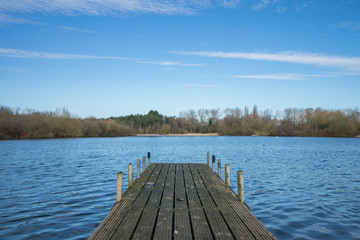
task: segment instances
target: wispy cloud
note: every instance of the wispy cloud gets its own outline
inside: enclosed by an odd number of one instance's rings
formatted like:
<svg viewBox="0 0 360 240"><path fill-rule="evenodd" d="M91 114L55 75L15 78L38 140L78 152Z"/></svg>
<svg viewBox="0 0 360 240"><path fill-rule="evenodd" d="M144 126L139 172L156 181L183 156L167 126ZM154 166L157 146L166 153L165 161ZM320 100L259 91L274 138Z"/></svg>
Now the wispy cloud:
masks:
<svg viewBox="0 0 360 240"><path fill-rule="evenodd" d="M341 22L340 22L334 25L336 26L334 27L341 28L353 31L360 31L360 22L348 21L343 21Z"/></svg>
<svg viewBox="0 0 360 240"><path fill-rule="evenodd" d="M22 18L15 16L7 14L1 13L1 10L0 12L0 26L6 23L7 24L38 24L37 22L29 19Z"/></svg>
<svg viewBox="0 0 360 240"><path fill-rule="evenodd" d="M157 0L73 0L69 1L59 0L25 0L21 1L17 0L9 0L5 1L1 1L0 12L15 13L58 13L68 15L76 15L80 14L91 15L109 15L113 16L129 12L144 13L167 14L194 14L199 9L209 8L219 5L225 7L236 7L240 0L174 0L169 1Z"/></svg>
<svg viewBox="0 0 360 240"><path fill-rule="evenodd" d="M253 4L252 7L253 10L260 10L266 8L270 5L272 5L276 3L278 1L274 0L276 1L272 0L258 0L260 1L255 1L257 2Z"/></svg>
<svg viewBox="0 0 360 240"><path fill-rule="evenodd" d="M146 13L175 15L190 15L197 14L200 10L218 7L229 8L235 8L239 6L255 10L272 9L278 12L283 12L287 10L288 6L287 1L279 0L190 0L6 0L2 0L0 6L0 24L13 23L29 23L29 21L15 16L21 14L29 15L34 13L47 14L76 15L105 16L117 16L129 13ZM295 6L301 9L308 6L307 0L297 0Z"/></svg>
<svg viewBox="0 0 360 240"><path fill-rule="evenodd" d="M223 0L221 1L224 7L229 8L233 8L237 6L241 1L242 0Z"/></svg>
<svg viewBox="0 0 360 240"><path fill-rule="evenodd" d="M276 11L280 13L284 12L288 9L287 8L282 2L283 1L275 0L257 0L252 4L251 9L253 10L260 11L258 10L263 10L268 8L272 8Z"/></svg>
<svg viewBox="0 0 360 240"><path fill-rule="evenodd" d="M113 15L125 12L144 12L173 14L176 13L186 13L189 11L184 4L181 4L176 1L144 0L73 0L69 1L57 0L26 0L24 1L12 0L2 1L0 8L0 12L20 12L29 13L33 12L50 13L57 13L74 15L78 14L95 15Z"/></svg>
<svg viewBox="0 0 360 240"><path fill-rule="evenodd" d="M138 61L141 59L124 57L104 56L85 55L77 54L72 54L54 53L40 52L23 50L15 49L8 49L0 48L0 56L6 57L19 58L31 58L52 59L98 59L119 60L125 60Z"/></svg>
<svg viewBox="0 0 360 240"><path fill-rule="evenodd" d="M170 67L174 66L191 67L202 66L202 64L193 64L176 62L168 61L150 61L140 60L137 62L144 63L152 64L156 65Z"/></svg>
<svg viewBox="0 0 360 240"><path fill-rule="evenodd" d="M99 32L89 30L85 29L75 28L77 27L63 26L56 26L56 27L65 31L75 32L82 33L97 34L99 34Z"/></svg>
<svg viewBox="0 0 360 240"><path fill-rule="evenodd" d="M146 60L139 58L122 57L116 56L105 56L87 55L77 54L55 53L41 52L24 50L14 49L10 49L0 48L0 56L4 57L17 58L28 58L39 59L68 60L82 60L80 59L87 60L95 59L110 60L120 60L131 61L139 63L150 64L162 66L167 67L195 67L202 66L202 64L188 63L175 62L169 61L156 61Z"/></svg>
<svg viewBox="0 0 360 240"><path fill-rule="evenodd" d="M247 79L267 80L309 80L315 78L336 77L333 75L326 74L328 75L320 74L307 74L289 73L279 73L275 74L269 74L249 75L239 75L233 76L234 78Z"/></svg>
<svg viewBox="0 0 360 240"><path fill-rule="evenodd" d="M304 12L308 10L309 9L316 9L317 7L316 1L302 0L296 0L292 1L288 0L250 0L252 1L248 1L252 10L258 11L262 10L271 9L279 13L283 13L290 9L293 10L297 12Z"/></svg>
<svg viewBox="0 0 360 240"><path fill-rule="evenodd" d="M265 53L259 52L219 52L197 51L196 52L190 51L173 51L172 53L184 55L199 56L206 57L219 58L240 59L244 59L265 61L282 62L302 64L323 66L326 67L332 67L339 68L352 71L360 72L360 57L354 57L332 56L314 53L294 52Z"/></svg>

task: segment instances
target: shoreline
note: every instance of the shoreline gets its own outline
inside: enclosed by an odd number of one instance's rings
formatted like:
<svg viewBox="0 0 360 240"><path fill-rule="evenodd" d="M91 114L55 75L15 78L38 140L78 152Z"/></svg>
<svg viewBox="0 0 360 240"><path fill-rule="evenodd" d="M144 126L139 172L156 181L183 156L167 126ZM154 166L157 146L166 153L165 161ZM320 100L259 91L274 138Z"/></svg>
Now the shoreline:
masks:
<svg viewBox="0 0 360 240"><path fill-rule="evenodd" d="M278 137L276 138L285 137L299 137L320 138L360 138L360 134L353 137L344 137L326 136L328 137L320 136L279 136L257 135L252 135L248 136L242 135L221 135L217 133L187 133L185 134L139 134L124 136L115 136L109 137L111 136L104 137L106 136L97 137L99 136L75 137L62 137L58 138L54 137L44 138L16 138L0 139L0 141L31 140L39 140L64 139L68 139L89 138L108 138L129 137L165 137L180 136L184 137L209 136L227 136L248 137Z"/></svg>
<svg viewBox="0 0 360 240"><path fill-rule="evenodd" d="M136 136L151 137L151 136L155 137L160 136L221 136L217 133L187 133L185 134L136 134Z"/></svg>

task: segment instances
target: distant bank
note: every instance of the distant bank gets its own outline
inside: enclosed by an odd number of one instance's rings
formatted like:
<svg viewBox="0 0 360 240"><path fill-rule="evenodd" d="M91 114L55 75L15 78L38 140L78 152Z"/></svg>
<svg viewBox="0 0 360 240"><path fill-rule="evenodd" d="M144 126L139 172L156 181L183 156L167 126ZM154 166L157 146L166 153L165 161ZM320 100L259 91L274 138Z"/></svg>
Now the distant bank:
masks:
<svg viewBox="0 0 360 240"><path fill-rule="evenodd" d="M274 116L269 111L259 112L255 105L251 112L246 106L243 112L240 108L227 109L221 113L219 109L193 111L182 112L178 117L174 116L169 117L152 110L146 115L137 114L120 117L113 117L102 119L98 119L94 117L82 118L71 115L67 109L59 109L55 112L38 112L30 110L22 112L18 109L12 109L0 105L0 139L32 139L55 138L94 137L113 137L138 136L218 136L288 136L321 137L354 137L360 135L360 112L358 108L342 110L305 109L289 108ZM216 133L214 134L201 134L203 133Z"/></svg>
<svg viewBox="0 0 360 240"><path fill-rule="evenodd" d="M221 135L217 133L188 133L184 134L136 134L136 136L143 137L149 137L166 136L230 136L228 135ZM258 135L254 134L250 136L268 136L266 135ZM356 138L360 138L360 135L358 135L354 137ZM242 135L237 135L240 136Z"/></svg>
<svg viewBox="0 0 360 240"><path fill-rule="evenodd" d="M184 134L136 134L136 136L219 136L219 134L217 133L188 133Z"/></svg>

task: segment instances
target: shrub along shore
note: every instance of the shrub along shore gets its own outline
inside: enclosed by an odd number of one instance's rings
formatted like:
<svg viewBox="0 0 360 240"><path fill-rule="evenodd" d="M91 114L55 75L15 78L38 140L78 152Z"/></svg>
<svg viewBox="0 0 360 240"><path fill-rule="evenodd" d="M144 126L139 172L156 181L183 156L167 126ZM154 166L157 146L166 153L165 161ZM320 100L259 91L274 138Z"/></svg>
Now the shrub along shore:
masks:
<svg viewBox="0 0 360 240"><path fill-rule="evenodd" d="M12 109L4 106L0 106L0 139L30 139L53 138L86 137L108 137L131 136L147 134L164 135L174 135L185 134L194 136L199 134L243 136L309 136L332 137L355 137L360 135L360 113L358 108L339 110L330 110L318 108L308 108L304 109L290 108L273 113L271 110L259 111L255 105L251 110L246 107L242 109L238 108L216 109L209 109L189 110L180 112L179 116L165 116L156 111L152 110L147 114L140 114L116 117L103 118L99 119L94 117L82 118L72 115L66 108L58 109L54 112L42 112L31 110Z"/></svg>

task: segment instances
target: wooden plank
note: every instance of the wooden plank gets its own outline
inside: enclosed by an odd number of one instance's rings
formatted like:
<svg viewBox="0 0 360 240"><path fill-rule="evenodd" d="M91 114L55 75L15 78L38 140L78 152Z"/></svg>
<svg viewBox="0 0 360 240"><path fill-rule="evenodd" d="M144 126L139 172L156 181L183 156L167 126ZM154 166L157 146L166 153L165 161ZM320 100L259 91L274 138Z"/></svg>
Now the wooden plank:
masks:
<svg viewBox="0 0 360 240"><path fill-rule="evenodd" d="M214 177L217 181L218 176L212 172L204 172L203 166L199 163L198 169L208 191L218 207L232 234L235 239L255 239L251 233L248 229L244 224L240 218L234 211L230 205L218 190L219 186L214 184ZM225 186L220 186L223 188Z"/></svg>
<svg viewBox="0 0 360 240"><path fill-rule="evenodd" d="M191 221L191 225L194 237L194 239L213 239L209 224L208 223L199 198L188 164L183 164L183 168L185 183L186 193L188 201L190 217Z"/></svg>
<svg viewBox="0 0 360 240"><path fill-rule="evenodd" d="M174 223L174 239L192 239L192 236L190 223L187 204L187 197L186 199L184 180L183 173L183 169L181 164L177 164L176 167L175 191L175 211L174 216L175 214Z"/></svg>
<svg viewBox="0 0 360 240"><path fill-rule="evenodd" d="M255 238L256 239L260 239L264 240L269 239L277 239L256 217L248 208L246 205L241 203L236 196L234 192L230 189L224 188L224 183L216 176L210 175L211 169L202 163L197 166L205 181L215 187L216 190L212 189L214 195L220 196L228 202L232 209L239 217L243 222L244 224L250 231Z"/></svg>
<svg viewBox="0 0 360 240"><path fill-rule="evenodd" d="M154 170L157 164L152 164L141 174L140 178L135 182L134 186L131 191L127 191L124 195L122 201L115 204L109 213L90 236L88 239L90 240L95 239L110 239L114 232L110 230L117 227L120 222L121 222L127 211L130 207L138 195L148 179Z"/></svg>
<svg viewBox="0 0 360 240"><path fill-rule="evenodd" d="M102 223L98 226L89 239L198 239L258 239L263 240L276 238L254 215L247 206L239 201L236 195L231 189L225 188L224 183L206 164L151 164L141 175L140 179L136 180L133 188L127 190L124 195L123 200L115 204Z"/></svg>
<svg viewBox="0 0 360 240"><path fill-rule="evenodd" d="M168 240L172 239L173 229L172 230L173 222L173 213L174 195L175 173L175 164L171 164L168 173L163 194L159 211L156 225L153 239L168 239Z"/></svg>
<svg viewBox="0 0 360 240"><path fill-rule="evenodd" d="M157 181L146 206L136 229L134 235L132 239L151 239L153 231L155 226L158 213L159 205L162 195L169 167L169 164L165 164L161 171L160 175Z"/></svg>
<svg viewBox="0 0 360 240"><path fill-rule="evenodd" d="M204 210L210 226L213 235L215 239L233 239L232 234L229 229L212 199L205 186L194 164L189 164L190 168L197 191Z"/></svg>
<svg viewBox="0 0 360 240"><path fill-rule="evenodd" d="M163 166L163 164L158 164L138 196L120 224L114 231L115 232L111 239L131 239L142 213L145 205L148 200L151 193L154 185L158 177Z"/></svg>

